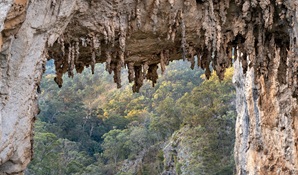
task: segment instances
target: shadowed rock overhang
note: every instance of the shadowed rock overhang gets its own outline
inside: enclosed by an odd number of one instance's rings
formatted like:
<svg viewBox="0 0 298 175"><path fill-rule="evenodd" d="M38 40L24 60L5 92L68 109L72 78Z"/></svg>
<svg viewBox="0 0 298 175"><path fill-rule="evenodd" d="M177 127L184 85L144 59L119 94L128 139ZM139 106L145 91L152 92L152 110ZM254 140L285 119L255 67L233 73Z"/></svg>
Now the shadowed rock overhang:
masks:
<svg viewBox="0 0 298 175"><path fill-rule="evenodd" d="M106 70L114 74L114 81L121 88L120 69L127 67L130 82L134 82L133 91L138 92L143 83L143 79L148 79L155 83L157 78L157 66L163 71L170 60L182 59L190 61L192 69L196 64L205 70L206 77L210 77L210 63L221 80L223 78L225 69L232 65L232 49L235 49L235 54L239 53L244 70L247 71L247 66L254 67L258 76L264 74L268 76L270 59L278 53L283 61L280 67L280 83L286 83L286 72L282 65L295 60L287 52L294 52L295 42L295 33L290 31L295 24L292 18L294 13L291 9L294 5L293 1L271 3L270 1L258 2L225 0L221 1L176 1L172 0L166 1L155 0L141 1L115 1L101 1L81 2L77 11L72 14L73 16L65 30L57 35L51 35L47 49L49 58L54 58L57 74L55 80L59 86L62 86L62 74L68 72L68 76L73 76L73 71L82 72L85 66L91 66L93 72L95 63L106 63ZM295 91L297 84L297 77L290 77L288 83L293 85L293 95L298 95ZM53 3L50 12L55 13L60 9ZM199 58L195 64L195 55ZM292 76L296 73L294 67ZM39 30L48 30L41 27Z"/></svg>
<svg viewBox="0 0 298 175"><path fill-rule="evenodd" d="M277 54L274 50L279 49L279 53L283 62L280 66L280 82L285 84L286 76L284 69L286 63L294 61L290 53L295 53L296 35L294 28L295 24L295 1L277 1L273 3L269 1L244 1L239 0L233 1L228 0L218 1L209 0L201 1L188 0L184 1L170 0L165 1L157 0L129 0L125 1L115 0L111 1L105 0L79 1L71 8L70 17L64 17L61 9L66 2L54 0L48 3L47 13L62 17L63 24L56 26L48 25L32 26L36 33L43 32L48 32L48 42L45 51L48 59L54 59L57 73L56 82L61 88L63 83L62 76L65 72L72 77L75 71L81 73L85 67L91 66L93 72L95 63L106 63L106 70L114 74L115 83L121 88L120 68L127 68L129 73L129 81L134 82L133 91L138 92L145 78L155 83L158 77L156 71L159 66L163 72L170 60L185 59L191 62L192 69L195 64L204 69L207 77L210 76L210 63L221 80L224 75L225 68L231 66L232 49L235 49L235 54L239 53L244 70L247 71L247 66L254 67L258 77L262 74L267 75L270 68L269 59ZM13 6L12 10L14 15L8 15L5 23L5 27L2 33L4 41L15 32L20 24L12 25L24 19L24 1L20 1ZM297 85L295 77L290 77L288 84L293 85L293 95L297 96L296 89ZM295 65L293 71L292 75L296 74ZM198 56L197 64L194 56ZM43 20L52 20L46 18Z"/></svg>

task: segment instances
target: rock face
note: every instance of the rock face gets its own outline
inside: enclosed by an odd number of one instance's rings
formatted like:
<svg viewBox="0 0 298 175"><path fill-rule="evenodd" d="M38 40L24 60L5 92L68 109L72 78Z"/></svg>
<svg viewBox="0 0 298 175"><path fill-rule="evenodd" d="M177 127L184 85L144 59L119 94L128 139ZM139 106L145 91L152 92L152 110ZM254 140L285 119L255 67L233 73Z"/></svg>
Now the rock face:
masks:
<svg viewBox="0 0 298 175"><path fill-rule="evenodd" d="M81 73L86 65L94 68L95 63L106 63L106 70L114 74L114 81L121 87L120 70L127 67L129 74L129 81L134 82L133 91L138 93L145 79L151 80L153 85L156 81L158 66L163 72L169 61L177 59L186 59L192 63L192 68L196 64L206 70L206 77L210 76L210 65L215 70L219 78L222 79L226 68L231 66L233 49L237 60L235 64L236 69L235 82L238 93L238 112L235 153L238 174L297 174L298 164L297 150L298 118L297 98L298 94L298 61L297 56L298 0L220 0L125 0L43 0L5 0L0 2L0 53L1 67L0 92L1 96L0 113L0 172L8 174L21 173L29 162L32 155L32 125L37 112L36 93L46 59L54 59L57 73L55 80L60 87L63 83L62 74L67 73L72 77L75 71Z"/></svg>
<svg viewBox="0 0 298 175"><path fill-rule="evenodd" d="M185 169L189 166L190 162L189 162L192 155L190 153L192 148L190 148L189 143L188 144L189 139L183 135L191 128L189 126L185 126L179 130L179 132L173 134L172 138L174 138L175 139L170 139L165 145L163 150L165 159L164 161L165 167L165 169L162 175L174 175L179 174L184 175L191 174L194 172L189 172Z"/></svg>
<svg viewBox="0 0 298 175"><path fill-rule="evenodd" d="M291 73L291 63L287 62L286 70L283 70L286 75L285 79L281 79L286 83L279 82L279 77L278 70L282 63L279 56L275 56L271 61L271 69L268 76L262 75L256 79L255 76L255 69L249 68L244 76L241 64L238 59L234 65L237 71L234 76L237 92L237 110L238 114L236 128L236 132L235 157L238 174L298 174L298 164L297 144L298 140L297 129L298 125L297 120L298 115L297 110L297 98L293 93L292 87L287 84L290 79ZM274 54L279 54L280 50L276 49Z"/></svg>

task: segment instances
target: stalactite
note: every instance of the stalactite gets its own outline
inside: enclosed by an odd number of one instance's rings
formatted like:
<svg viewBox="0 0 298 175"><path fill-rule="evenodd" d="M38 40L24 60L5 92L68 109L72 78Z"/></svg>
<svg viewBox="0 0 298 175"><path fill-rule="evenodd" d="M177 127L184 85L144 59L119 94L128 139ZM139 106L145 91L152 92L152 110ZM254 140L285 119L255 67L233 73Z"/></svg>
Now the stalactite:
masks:
<svg viewBox="0 0 298 175"><path fill-rule="evenodd" d="M70 57L69 68L68 73L69 77L73 77L74 75L73 70L75 66L75 56L76 58L75 53L75 47L74 45L70 45L69 47L70 51L70 55L71 53Z"/></svg>
<svg viewBox="0 0 298 175"><path fill-rule="evenodd" d="M170 50L168 49L167 48L164 52L164 62L167 67L169 65L170 57Z"/></svg>
<svg viewBox="0 0 298 175"><path fill-rule="evenodd" d="M111 68L110 66L111 64L112 59L111 52L110 51L106 51L106 55L105 53L106 57L106 71L110 72Z"/></svg>
<svg viewBox="0 0 298 175"><path fill-rule="evenodd" d="M128 69L128 77L129 83L133 82L134 80L134 63L133 62L129 62L127 65Z"/></svg>
<svg viewBox="0 0 298 175"><path fill-rule="evenodd" d="M146 76L147 79L152 81L152 87L154 87L157 81L158 77L158 72L157 74L158 66L157 64L151 64L153 65L149 65L149 68L147 73Z"/></svg>
<svg viewBox="0 0 298 175"><path fill-rule="evenodd" d="M219 52L220 52L220 50L222 43L221 44L222 40L221 27L221 26L217 24L216 27L216 35L217 33L216 38L216 51Z"/></svg>
<svg viewBox="0 0 298 175"><path fill-rule="evenodd" d="M80 53L79 49L80 51L79 41L76 41L75 50L75 55L76 55L74 63L75 62L76 64L79 58Z"/></svg>
<svg viewBox="0 0 298 175"><path fill-rule="evenodd" d="M115 44L115 13L113 13L113 18L111 19L110 30L111 30L110 41L112 45L113 48Z"/></svg>
<svg viewBox="0 0 298 175"><path fill-rule="evenodd" d="M205 73L206 79L207 77L208 81L211 75L211 71L209 67L210 66L206 67Z"/></svg>
<svg viewBox="0 0 298 175"><path fill-rule="evenodd" d="M100 57L102 54L102 50L100 40L98 44L100 44L98 46L97 53Z"/></svg>
<svg viewBox="0 0 298 175"><path fill-rule="evenodd" d="M146 77L146 75L148 71L149 67L148 62L145 62L142 67L143 67L143 77Z"/></svg>
<svg viewBox="0 0 298 175"><path fill-rule="evenodd" d="M126 17L127 21L127 27L126 25L127 29L127 38L129 39L130 38L130 34L132 31L132 22L131 24L132 18L132 14L133 13L129 12Z"/></svg>
<svg viewBox="0 0 298 175"><path fill-rule="evenodd" d="M211 75L210 65L211 59L212 51L208 51L207 54L207 58L206 56L204 62L205 60L205 69L206 67L205 74L206 78L209 79Z"/></svg>
<svg viewBox="0 0 298 175"><path fill-rule="evenodd" d="M184 61L186 58L186 30L184 21L183 16L182 10L181 12L180 10L180 13L179 17L180 15L181 25L181 30L182 34L181 32L182 37L181 41L182 57Z"/></svg>
<svg viewBox="0 0 298 175"><path fill-rule="evenodd" d="M120 27L119 45L120 50L119 55L121 66L124 67L125 59L126 42L126 20L122 19L119 23Z"/></svg>
<svg viewBox="0 0 298 175"><path fill-rule="evenodd" d="M208 3L209 1L209 13L211 13L207 16L210 16L210 20L212 27L210 27L212 31L211 32L212 36L211 34L211 39L212 47L209 49L211 49L216 53L218 51L219 47L220 44L216 44L219 42L221 42L221 39L217 40L218 38L219 32L217 31L218 29L218 25L220 29L220 27L217 23L218 21L217 17L215 15L214 8L214 4L213 0L209 0Z"/></svg>
<svg viewBox="0 0 298 175"><path fill-rule="evenodd" d="M160 54L160 63L162 74L163 74L166 68L165 69L166 65L165 62L165 57L163 51L161 51Z"/></svg>
<svg viewBox="0 0 298 175"><path fill-rule="evenodd" d="M82 73L84 70L84 65L81 63L77 63L75 67L77 73Z"/></svg>
<svg viewBox="0 0 298 175"><path fill-rule="evenodd" d="M208 55L208 52L209 54L208 49L204 48L206 49L202 50L202 53L200 61L201 59L200 63L201 62L200 66L203 70L204 69L208 66L209 66L207 62L208 58L207 59Z"/></svg>
<svg viewBox="0 0 298 175"><path fill-rule="evenodd" d="M60 60L57 60L53 63L55 64L56 76L54 79L54 80L57 84L59 87L60 88L62 87L63 81L62 76L63 78L64 60L62 59L58 59Z"/></svg>
<svg viewBox="0 0 298 175"><path fill-rule="evenodd" d="M201 55L201 49L197 49L196 51L197 59L197 66L200 68L202 68L202 64Z"/></svg>
<svg viewBox="0 0 298 175"><path fill-rule="evenodd" d="M93 75L94 73L95 66L96 60L96 54L94 49L92 49L92 53L91 60L92 60L91 65L91 69Z"/></svg>
<svg viewBox="0 0 298 175"><path fill-rule="evenodd" d="M191 46L189 47L189 51L188 51L190 55L190 58L189 56L188 61L190 61L191 65L191 69L194 69L195 63L195 56L196 52L194 48Z"/></svg>
<svg viewBox="0 0 298 175"><path fill-rule="evenodd" d="M142 66L134 66L134 70L135 74L134 84L132 88L133 92L139 92L140 89L143 84L143 79L144 79L142 71Z"/></svg>
<svg viewBox="0 0 298 175"><path fill-rule="evenodd" d="M68 51L68 61L67 59L68 67L68 77L72 77L73 75L71 68L72 60L73 56L72 55L72 44L69 44Z"/></svg>
<svg viewBox="0 0 298 175"><path fill-rule="evenodd" d="M220 60L218 60L216 61L214 66L215 68L216 73L219 79L219 80L223 80L224 78L225 68L226 70L225 62L225 58L224 58ZM219 57L221 57L224 55L219 55Z"/></svg>
<svg viewBox="0 0 298 175"><path fill-rule="evenodd" d="M217 36L216 29L217 27L216 22L216 18L214 14L213 2L212 0L208 0L208 3L205 3L205 11L203 20L204 20L202 24L203 25L202 27L205 31L205 44L209 50L211 50L216 51L216 40L217 39L213 38Z"/></svg>
<svg viewBox="0 0 298 175"><path fill-rule="evenodd" d="M114 81L117 85L117 88L121 88L121 67L122 67L120 62L119 61L116 63L110 63L112 64L111 69L113 70L114 74L113 79L114 77Z"/></svg>
<svg viewBox="0 0 298 175"><path fill-rule="evenodd" d="M61 50L63 54L64 57L65 54L65 48L63 35L60 39L61 43Z"/></svg>
<svg viewBox="0 0 298 175"><path fill-rule="evenodd" d="M120 63L122 67L124 67L125 57L125 55L123 51L120 51L119 53Z"/></svg>
<svg viewBox="0 0 298 175"><path fill-rule="evenodd" d="M258 75L267 75L270 63L268 61L268 52L265 40L271 35L273 28L278 35L278 26L272 26L273 18L285 18L282 22L294 24L293 13L286 11L283 5L273 4L268 1L264 2L243 0L232 2L228 0L218 1L208 0L200 1L196 1L197 7L193 7L194 2L190 1L184 1L180 4L172 0L168 0L164 3L159 0L152 0L149 4L139 0L134 5L128 4L128 8L120 10L118 7L121 3L114 1L110 3L111 13L102 15L101 22L94 24L95 28L90 28L87 34L85 33L79 37L79 45L76 40L71 40L71 31L63 33L58 40L63 54L63 48L69 45L64 43L72 43L69 49L74 50L74 54L69 55L75 55L74 63L77 71L82 71L84 66L90 65L94 73L94 67L97 62L105 62L107 71L112 73L119 64L124 68L126 60L127 62L130 83L138 73L134 72L136 65L143 65L142 78L147 77L151 65L160 63L162 74L171 60L177 59L179 55L184 59L190 60L192 70L195 66L195 55L197 55L197 65L205 70L207 79L211 74L211 70L215 70L219 78L222 79L226 68L232 65L232 50L234 50L235 58L237 58L237 53L240 53L239 58L242 63L244 74L250 65L255 68ZM150 43L150 48L155 48L155 51L149 51L145 47L143 52L134 50L138 48L136 43L138 38L141 38L140 43L143 47L143 41ZM158 42L165 40L171 41L170 47L166 50L163 43L158 44L162 47L151 45L158 40ZM189 11L198 12L195 23L190 23L188 18L193 15ZM167 3L169 11L166 14L160 11ZM155 38L154 32L163 29L167 31L161 31L160 36ZM252 11L259 8L263 12L252 13ZM162 24L160 16L164 17L165 24ZM188 34L188 28L196 32L192 33ZM148 12L147 18L143 18L145 11ZM156 55L156 57L146 58L149 55ZM241 7L239 11L234 11L236 7ZM284 54L288 49L280 49ZM165 28L158 28L160 24ZM149 32L154 35L145 35ZM80 45L87 48L79 48ZM101 57L101 51L105 52ZM254 21L249 20L254 17ZM68 58L66 53L66 63ZM292 74L290 79L294 79ZM227 15L229 12L232 16ZM150 28L151 24L153 31Z"/></svg>
<svg viewBox="0 0 298 175"><path fill-rule="evenodd" d="M109 18L105 23L105 30L107 34L106 37L107 35L107 43L112 43L112 39L113 37L111 36L115 35L111 32L113 32L112 27L113 29L113 24L111 24L112 19L111 21Z"/></svg>
<svg viewBox="0 0 298 175"><path fill-rule="evenodd" d="M96 61L96 52L100 46L100 41L99 41L97 36L93 33L90 34L91 38L91 49L90 47L91 51L91 69L93 75L94 73L94 72Z"/></svg>
<svg viewBox="0 0 298 175"><path fill-rule="evenodd" d="M116 63L112 62L110 64L110 69L108 70L109 74L112 74L113 70L114 72L116 68ZM116 82L114 77L114 79L115 84Z"/></svg>

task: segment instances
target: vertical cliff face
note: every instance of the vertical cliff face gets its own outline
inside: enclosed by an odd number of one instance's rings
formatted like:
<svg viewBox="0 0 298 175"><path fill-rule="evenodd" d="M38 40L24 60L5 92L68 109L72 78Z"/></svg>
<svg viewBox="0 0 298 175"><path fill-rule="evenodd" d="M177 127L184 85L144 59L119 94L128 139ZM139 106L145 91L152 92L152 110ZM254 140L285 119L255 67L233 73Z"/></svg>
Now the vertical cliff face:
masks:
<svg viewBox="0 0 298 175"><path fill-rule="evenodd" d="M297 100L297 45L296 41L297 33L297 14L292 12L291 15L287 14L290 10L297 11L297 1L285 2L288 8L285 18L290 17L291 21L287 30L284 30L285 25L279 26L279 32L273 35L267 32L258 34L255 39L251 41L262 40L261 43L251 43L254 48L250 54L243 56L242 52L237 52L238 57L242 57L242 59L238 59L234 64L236 72L234 76L234 81L237 88L237 108L238 114L236 128L235 158L237 169L237 174L298 174L297 153L297 126L298 109ZM251 42L247 38L244 44L249 46L248 42ZM277 23L272 24L277 26ZM248 53L251 50L247 49Z"/></svg>
<svg viewBox="0 0 298 175"><path fill-rule="evenodd" d="M279 57L281 51L278 48L269 53L276 55L269 61L270 69L267 75L262 75L256 78L256 71L250 67L244 75L241 64L238 59L234 64L236 72L234 76L234 81L236 85L237 93L237 110L238 114L236 128L235 158L237 169L237 174L298 174L298 164L297 144L298 140L297 130L298 125L297 121L298 113L297 97L292 88L293 84L287 84L292 80L297 81L297 74L292 78L293 68L289 56L285 61ZM283 73L283 78L280 77ZM283 70L280 70L282 66Z"/></svg>
<svg viewBox="0 0 298 175"><path fill-rule="evenodd" d="M66 25L65 20L70 16L69 12L72 5L76 3L70 0L62 2L60 14L51 14L45 9L49 9L50 5L41 1L36 2L27 7L28 1L16 1L14 2L4 2L4 6L0 5L2 7L6 6L10 7L5 19L4 26L1 24L2 32L2 39L3 43L0 55L1 65L1 81L0 87L1 101L0 108L1 112L0 119L1 124L0 127L0 173L15 174L22 173L31 159L32 153L32 147L33 141L32 139L34 118L38 113L36 89L43 73L43 66L46 59L44 51L47 39L47 33L37 31L33 28L43 25L53 25L57 27L62 27ZM59 31L54 28L53 31Z"/></svg>
<svg viewBox="0 0 298 175"><path fill-rule="evenodd" d="M255 85L250 76L246 75L246 77L240 74L238 75L247 80L244 87L238 87L239 94L239 101L241 105L239 111L236 134L238 138L235 149L237 163L242 173L265 174L271 173L272 174L297 174L297 123L296 119L297 115L297 99L291 97L291 90L277 83L277 73L270 77L273 85L265 87L264 77L258 79L261 85ZM254 73L251 69L249 74L253 75Z"/></svg>
<svg viewBox="0 0 298 175"><path fill-rule="evenodd" d="M204 69L209 78L212 66L221 80L226 68L232 65L232 51L235 50L237 60L235 62L236 71L235 82L238 93L238 115L236 137L235 156L238 174L297 174L298 161L297 154L297 101L298 93L297 32L298 26L297 21L298 1L288 0L283 1L255 0L169 0L165 1L155 0L129 0L125 1L113 0L47 0L43 1L33 0L5 0L0 2L0 52L1 67L0 92L1 96L0 113L0 172L7 173L15 173L22 172L30 160L32 144L32 125L34 121L34 117L38 111L36 103L36 92L43 70L43 66L46 59L55 59L55 63L57 76L55 80L60 87L63 83L62 75L67 72L69 76L74 76L74 69L80 73L86 67L91 66L93 70L96 63L106 63L106 70L114 74L114 80L120 88L121 84L120 74L122 69L127 68L129 73L129 81L134 82L133 91L138 92L145 79L152 81L153 86L158 77L156 72L159 66L163 72L170 60L183 59L190 61L193 69L195 64Z"/></svg>

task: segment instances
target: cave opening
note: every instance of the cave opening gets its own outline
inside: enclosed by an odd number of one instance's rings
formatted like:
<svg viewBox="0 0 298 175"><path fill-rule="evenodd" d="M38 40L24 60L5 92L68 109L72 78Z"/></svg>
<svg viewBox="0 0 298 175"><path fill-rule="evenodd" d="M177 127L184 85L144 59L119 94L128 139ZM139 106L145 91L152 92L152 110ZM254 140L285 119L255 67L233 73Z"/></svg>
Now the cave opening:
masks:
<svg viewBox="0 0 298 175"><path fill-rule="evenodd" d="M235 136L234 131L236 115L235 104L235 90L232 82L233 68L227 69L225 78L220 82L216 74L209 65L212 72L208 81L203 70L197 67L190 69L193 63L180 60L170 62L166 70L159 70L154 74L150 74L150 68L147 73L151 76L144 75L147 79L137 94L132 92L134 85L130 83L129 71L121 71L122 84L121 89L114 81L114 77L107 72L104 64L96 65L93 72L91 66L80 74L75 73L73 76L63 75L63 86L59 87L53 80L56 74L54 59L46 63L46 69L40 85L41 90L39 100L40 111L35 125L34 148L34 156L25 173L30 174L47 173L45 172L73 174L95 173L112 174L128 172L132 173L141 172L149 174L154 174L174 172L184 172L193 173L200 171L227 173L233 173L235 168L233 154ZM160 79L149 82L153 75ZM79 168L73 168L74 161ZM198 57L195 57L195 62L199 61ZM194 163L187 164L188 160ZM140 73L144 73L142 68Z"/></svg>

